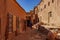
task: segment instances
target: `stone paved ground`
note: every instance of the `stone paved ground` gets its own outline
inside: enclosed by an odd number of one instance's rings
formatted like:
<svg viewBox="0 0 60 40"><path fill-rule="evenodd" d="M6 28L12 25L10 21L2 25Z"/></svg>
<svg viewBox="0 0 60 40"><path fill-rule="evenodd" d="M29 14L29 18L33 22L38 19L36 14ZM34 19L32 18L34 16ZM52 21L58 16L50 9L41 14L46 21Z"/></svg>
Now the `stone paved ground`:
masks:
<svg viewBox="0 0 60 40"><path fill-rule="evenodd" d="M27 31L23 33L18 35L19 36L16 36L14 40L45 40L45 39L44 35L41 35L41 34L36 31L38 30L34 30L28 29Z"/></svg>

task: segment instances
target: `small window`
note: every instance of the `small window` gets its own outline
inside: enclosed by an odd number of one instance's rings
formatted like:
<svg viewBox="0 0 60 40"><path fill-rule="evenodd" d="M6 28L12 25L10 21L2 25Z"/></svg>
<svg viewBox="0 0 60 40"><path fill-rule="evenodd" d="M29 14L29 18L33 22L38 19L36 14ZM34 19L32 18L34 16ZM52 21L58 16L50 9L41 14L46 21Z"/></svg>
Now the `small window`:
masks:
<svg viewBox="0 0 60 40"><path fill-rule="evenodd" d="M44 5L44 8L46 8L46 5Z"/></svg>
<svg viewBox="0 0 60 40"><path fill-rule="evenodd" d="M48 2L48 6L50 6L50 2Z"/></svg>
<svg viewBox="0 0 60 40"><path fill-rule="evenodd" d="M42 7L41 10L42 12Z"/></svg>
<svg viewBox="0 0 60 40"><path fill-rule="evenodd" d="M52 17L52 12L50 10L49 15L49 17Z"/></svg>
<svg viewBox="0 0 60 40"><path fill-rule="evenodd" d="M52 0L52 3L54 3L54 0Z"/></svg>

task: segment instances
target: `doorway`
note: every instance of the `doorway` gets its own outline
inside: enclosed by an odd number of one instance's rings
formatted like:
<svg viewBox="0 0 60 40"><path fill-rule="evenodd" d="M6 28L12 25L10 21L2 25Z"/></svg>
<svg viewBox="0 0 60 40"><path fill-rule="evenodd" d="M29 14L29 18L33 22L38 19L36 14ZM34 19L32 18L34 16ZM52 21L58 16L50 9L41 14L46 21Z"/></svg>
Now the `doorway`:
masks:
<svg viewBox="0 0 60 40"><path fill-rule="evenodd" d="M7 23L5 33L5 40L9 39L7 38L10 37L9 34L10 33L14 32L13 31L13 15L12 15L8 13L7 16Z"/></svg>

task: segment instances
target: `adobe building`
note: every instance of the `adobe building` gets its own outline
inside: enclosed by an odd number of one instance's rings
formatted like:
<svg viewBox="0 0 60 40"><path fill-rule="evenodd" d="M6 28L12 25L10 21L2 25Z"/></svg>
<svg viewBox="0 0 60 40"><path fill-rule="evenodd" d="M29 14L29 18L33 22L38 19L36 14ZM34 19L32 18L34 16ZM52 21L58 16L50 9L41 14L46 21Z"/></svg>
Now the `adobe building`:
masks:
<svg viewBox="0 0 60 40"><path fill-rule="evenodd" d="M36 6L32 11L31 9L29 13L28 11L26 15L27 21L27 27L29 24L31 28L34 24L35 24L39 22L39 20L38 16L36 12Z"/></svg>
<svg viewBox="0 0 60 40"><path fill-rule="evenodd" d="M27 12L26 17L26 25L27 27L31 27L32 25L32 14L34 14L30 12L34 12L32 10L29 12Z"/></svg>
<svg viewBox="0 0 60 40"><path fill-rule="evenodd" d="M39 11L37 5L34 9L35 17L35 24L39 22L38 11Z"/></svg>
<svg viewBox="0 0 60 40"><path fill-rule="evenodd" d="M15 1L17 0L0 0L0 40L7 40L8 34L16 32L17 33L22 33L25 29L25 25L24 20L26 20L26 13L24 9ZM9 35L9 37L13 36L11 35L13 34ZM10 40L11 40L11 39L10 38Z"/></svg>
<svg viewBox="0 0 60 40"><path fill-rule="evenodd" d="M45 23L47 25L53 26L56 27L60 27L60 0L41 0L41 3L37 6L38 10L38 14L37 12L39 19L39 21Z"/></svg>

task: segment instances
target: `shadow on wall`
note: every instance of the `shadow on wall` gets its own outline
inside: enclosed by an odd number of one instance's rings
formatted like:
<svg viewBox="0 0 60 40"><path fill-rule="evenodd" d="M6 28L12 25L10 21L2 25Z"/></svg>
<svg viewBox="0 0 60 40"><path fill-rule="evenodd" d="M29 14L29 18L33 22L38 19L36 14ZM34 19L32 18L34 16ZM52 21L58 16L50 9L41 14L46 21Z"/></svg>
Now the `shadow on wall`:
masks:
<svg viewBox="0 0 60 40"><path fill-rule="evenodd" d="M55 36L50 30L48 30L42 26L41 25L37 25L39 26L38 29L39 33L40 33L47 36L47 40L55 40L56 37Z"/></svg>

